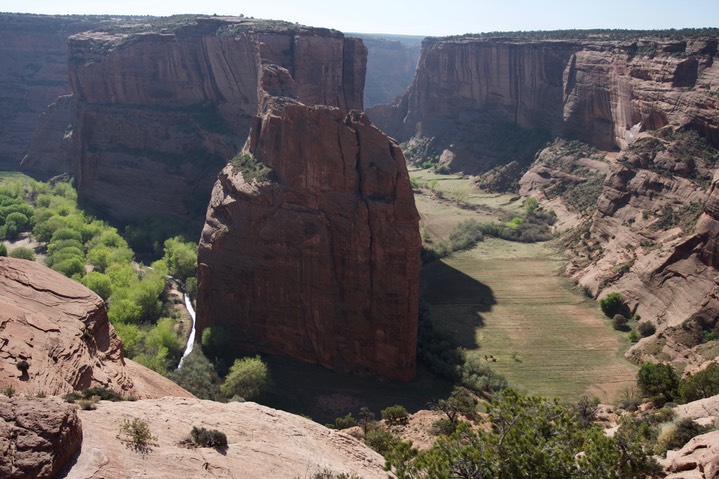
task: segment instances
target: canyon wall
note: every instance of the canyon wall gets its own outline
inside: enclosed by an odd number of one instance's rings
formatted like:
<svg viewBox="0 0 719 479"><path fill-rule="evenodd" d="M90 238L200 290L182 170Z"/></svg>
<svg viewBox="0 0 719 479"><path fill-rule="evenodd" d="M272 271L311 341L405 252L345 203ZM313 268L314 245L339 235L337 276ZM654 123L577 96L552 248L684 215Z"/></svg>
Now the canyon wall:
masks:
<svg viewBox="0 0 719 479"><path fill-rule="evenodd" d="M69 64L73 98L72 130L74 171L80 196L108 217L122 221L137 220L148 214L170 215L179 218L199 218L204 214L212 185L218 173L244 144L252 118L258 111L258 79L264 66L275 65L290 73L278 90L290 88L299 101L331 105L346 109L362 107L366 50L360 40L350 39L335 31L237 18L206 17L173 23L119 27L78 34L69 38Z"/></svg>
<svg viewBox="0 0 719 479"><path fill-rule="evenodd" d="M49 122L53 126L41 132L46 144L53 143L58 150L70 121L70 112L66 96L71 93L68 77L66 42L70 35L99 26L102 18L90 16L49 16L0 13L0 117L0 169L18 170L39 128ZM45 152L55 161L48 161L48 157L39 158L41 152L37 150L33 160L27 160L23 166L24 170L46 177L69 170L69 158L60 151ZM38 143L36 149L42 149Z"/></svg>
<svg viewBox="0 0 719 479"><path fill-rule="evenodd" d="M391 103L404 94L412 81L420 54L422 38L417 36L357 34L362 40L368 50L366 78L366 85L364 95L364 104L366 108L378 105Z"/></svg>
<svg viewBox="0 0 719 479"><path fill-rule="evenodd" d="M719 97L716 85L719 69L717 65L717 39L612 41L606 40L538 40L510 38L465 37L425 40L415 77L407 93L394 105L369 109L369 114L383 130L401 140L415 136L435 138L434 149L453 170L477 174L514 159L529 165L538 149L549 137L568 136L584 140L599 148L610 150L627 147L640 131L656 129L669 125L675 127L688 126L698 131L715 145L719 145ZM522 148L527 132L544 132L545 138Z"/></svg>
<svg viewBox="0 0 719 479"><path fill-rule="evenodd" d="M228 332L239 350L286 354L336 370L406 380L414 377L417 333L420 241L416 208L403 155L397 144L382 133L359 110L348 113L337 107L309 106L281 97L267 96L263 113L256 119L242 155L244 164L230 164L222 171L214 188L199 248L198 333L210 326L220 326ZM270 167L263 178L253 178L255 170Z"/></svg>

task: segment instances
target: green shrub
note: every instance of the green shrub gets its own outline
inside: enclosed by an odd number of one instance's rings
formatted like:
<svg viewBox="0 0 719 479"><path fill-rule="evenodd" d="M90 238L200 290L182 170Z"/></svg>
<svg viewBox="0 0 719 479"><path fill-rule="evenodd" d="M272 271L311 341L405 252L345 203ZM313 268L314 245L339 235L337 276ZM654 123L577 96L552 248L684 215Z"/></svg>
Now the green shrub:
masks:
<svg viewBox="0 0 719 479"><path fill-rule="evenodd" d="M169 373L169 378L188 391L200 399L217 400L221 397L219 386L220 381L215 369L211 362L206 358L200 347L195 347L192 351L184 360L181 368Z"/></svg>
<svg viewBox="0 0 719 479"><path fill-rule="evenodd" d="M639 323L637 329L639 333L642 337L647 337L652 335L656 333L656 328L654 324L648 321L646 322Z"/></svg>
<svg viewBox="0 0 719 479"><path fill-rule="evenodd" d="M673 424L668 434L663 437L661 437L658 446L664 450L674 450L679 449L696 436L709 431L709 427L699 425L692 418L683 418Z"/></svg>
<svg viewBox="0 0 719 479"><path fill-rule="evenodd" d="M399 405L394 405L381 410L381 418L390 424L398 424L407 422L408 418L408 413L407 409L403 406Z"/></svg>
<svg viewBox="0 0 719 479"><path fill-rule="evenodd" d="M612 324L614 329L619 331L623 331L627 330L628 326L627 327L628 320L626 317L621 314L615 314L612 319Z"/></svg>
<svg viewBox="0 0 719 479"><path fill-rule="evenodd" d="M104 300L108 300L112 292L112 282L108 275L95 271L91 271L82 278L81 282L88 288L94 292Z"/></svg>
<svg viewBox="0 0 719 479"><path fill-rule="evenodd" d="M392 433L380 427L369 429L365 436L365 443L372 449L382 455L387 454L392 448L392 447L400 442L399 438L395 437Z"/></svg>
<svg viewBox="0 0 719 479"><path fill-rule="evenodd" d="M9 256L14 258L27 260L30 261L35 261L35 255L34 251L30 248L24 247L17 247L9 252Z"/></svg>
<svg viewBox="0 0 719 479"><path fill-rule="evenodd" d="M193 427L190 434L190 438L195 445L199 447L207 447L219 449L227 448L228 442L225 433L215 429L209 430L203 427Z"/></svg>
<svg viewBox="0 0 719 479"><path fill-rule="evenodd" d="M703 370L682 379L679 385L679 395L682 402L689 402L713 396L719 394L719 364L712 363Z"/></svg>
<svg viewBox="0 0 719 479"><path fill-rule="evenodd" d="M4 257L8 256L7 248L6 247L4 243L0 243L0 257Z"/></svg>
<svg viewBox="0 0 719 479"><path fill-rule="evenodd" d="M343 417L339 417L335 419L334 427L339 430L346 429L357 425L356 419L352 416L351 412Z"/></svg>
<svg viewBox="0 0 719 479"><path fill-rule="evenodd" d="M647 361L641 365L637 375L637 386L644 397L650 399L656 406L661 406L667 402L672 401L677 397L678 393L679 379L671 365L665 364L655 364Z"/></svg>
<svg viewBox="0 0 719 479"><path fill-rule="evenodd" d="M484 236L482 230L482 225L477 221L473 219L468 219L459 223L454 227L449 236L450 244L453 251L465 250L471 248L484 239Z"/></svg>
<svg viewBox="0 0 719 479"><path fill-rule="evenodd" d="M249 183L255 181L259 183L275 182L275 175L273 169L257 159L252 155L248 153L241 153L230 160L233 172L240 172L245 180Z"/></svg>
<svg viewBox="0 0 719 479"><path fill-rule="evenodd" d="M118 438L119 438L129 444L127 445L139 451L147 451L152 442L157 440L156 436L152 435L148 422L142 419L134 418L131 420L126 419L120 427Z"/></svg>
<svg viewBox="0 0 719 479"><path fill-rule="evenodd" d="M612 292L600 301L600 307L602 311L607 317L611 318L617 314L621 314L624 308L625 304L620 293L616 292Z"/></svg>
<svg viewBox="0 0 719 479"><path fill-rule="evenodd" d="M220 388L222 393L228 398L238 396L246 400L250 400L259 397L269 384L269 372L267 364L258 356L235 360L224 382Z"/></svg>

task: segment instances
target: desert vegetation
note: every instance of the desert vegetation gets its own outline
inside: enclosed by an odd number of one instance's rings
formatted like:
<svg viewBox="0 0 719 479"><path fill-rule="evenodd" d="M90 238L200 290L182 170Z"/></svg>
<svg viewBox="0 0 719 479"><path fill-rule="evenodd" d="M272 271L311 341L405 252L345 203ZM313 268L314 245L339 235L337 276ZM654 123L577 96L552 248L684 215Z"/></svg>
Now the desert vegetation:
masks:
<svg viewBox="0 0 719 479"><path fill-rule="evenodd" d="M195 284L196 246L180 237L169 238L164 242L161 257L147 267L135 262L135 254L117 229L85 212L78 205L76 192L68 179L58 179L45 183L21 177L4 180L0 185L0 221L0 239L13 240L22 234L29 239L34 248L23 246L9 249L12 256L33 261L41 256L47 266L83 284L100 296L107 303L109 319L122 340L127 356L163 374L175 367L185 344L179 334L176 311L168 300L168 274L189 284Z"/></svg>

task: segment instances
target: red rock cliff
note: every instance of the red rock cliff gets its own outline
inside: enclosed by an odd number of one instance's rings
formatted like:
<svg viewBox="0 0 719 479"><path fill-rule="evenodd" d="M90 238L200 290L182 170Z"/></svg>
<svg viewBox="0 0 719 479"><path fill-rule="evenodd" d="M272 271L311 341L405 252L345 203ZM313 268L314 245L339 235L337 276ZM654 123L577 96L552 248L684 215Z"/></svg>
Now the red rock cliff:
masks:
<svg viewBox="0 0 719 479"><path fill-rule="evenodd" d="M638 131L656 129L667 125L678 127L687 125L699 131L715 145L719 145L719 98L716 87L719 70L717 64L717 39L612 41L536 41L507 38L484 39L468 37L425 40L414 80L405 96L394 106L371 109L370 114L384 131L403 140L415 135L438 138L435 144L438 153L447 150L443 159L457 171L480 173L498 164L510 161L517 152L502 150L511 139L505 127L546 132L547 137L567 135L583 139L600 148L614 149L627 147ZM528 149L525 161L531 162L537 147ZM477 135L485 135L493 141L476 142Z"/></svg>
<svg viewBox="0 0 719 479"><path fill-rule="evenodd" d="M98 17L25 15L4 13L0 15L0 101L0 168L17 170L31 145L34 134L49 117L53 124L51 131L45 131L44 136L52 136L55 149L53 153L55 163L28 161L22 168L35 174L39 169L44 177L66 170L67 165L57 159L59 147L66 127L70 120L70 112L66 101L48 111L48 105L57 102L59 97L71 94L68 76L66 43L68 36L98 26ZM47 144L51 143L48 138L44 138Z"/></svg>
<svg viewBox="0 0 719 479"><path fill-rule="evenodd" d="M74 167L79 194L114 219L132 220L152 212L183 217L200 217L205 211L208 196L218 172L238 151L246 139L251 119L258 112L258 79L264 66L277 65L287 71L297 99L308 104L327 104L345 109L362 107L366 50L360 41L346 38L339 32L236 18L207 17L163 27L155 25L145 26L140 31L118 28L75 35L69 39L70 78L75 99L73 119Z"/></svg>
<svg viewBox="0 0 719 479"><path fill-rule="evenodd" d="M364 114L356 111L346 114L339 108L305 105L277 97L267 97L265 110L256 120L244 150L245 158L270 166L274 172L273 181L253 181L239 168L228 165L215 183L199 250L198 329L222 325L232 336L239 350L286 354L305 361L317 363L340 372L368 373L407 381L415 375L420 241L417 214L404 159L397 144L372 125Z"/></svg>

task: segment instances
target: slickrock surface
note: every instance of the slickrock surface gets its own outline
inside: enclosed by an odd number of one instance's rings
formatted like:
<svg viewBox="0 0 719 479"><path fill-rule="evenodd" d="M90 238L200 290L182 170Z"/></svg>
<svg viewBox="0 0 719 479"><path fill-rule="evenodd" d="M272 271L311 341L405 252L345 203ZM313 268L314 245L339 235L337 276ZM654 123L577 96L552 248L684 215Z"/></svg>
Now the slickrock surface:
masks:
<svg viewBox="0 0 719 479"><path fill-rule="evenodd" d="M248 402L224 404L210 401L167 397L163 399L112 403L101 400L96 411L78 411L83 424L84 438L81 454L66 479L116 478L127 477L180 478L197 478L290 479L310 477L315 473L327 469L336 473L350 473L366 479L387 479L387 472L383 471L384 461L382 457L357 440L342 432L328 429L308 419ZM157 437L146 453L135 452L116 437L123 421L139 418L148 422L152 434ZM190 449L177 444L188 437L193 426L215 429L227 434L228 446L224 452L206 448Z"/></svg>
<svg viewBox="0 0 719 479"><path fill-rule="evenodd" d="M105 306L100 297L82 285L42 265L24 260L0 257L0 359L0 386L11 386L18 392L54 395L95 386L108 387L122 394L140 397L158 397L166 395L192 396L181 388L162 376L142 366L133 363L129 370L123 357L122 345L109 322ZM24 360L30 366L23 374L16 366ZM143 387L136 389L135 380Z"/></svg>
<svg viewBox="0 0 719 479"><path fill-rule="evenodd" d="M19 397L7 398L0 395L0 477L7 479L53 479L70 461L80 449L83 438L83 431L74 406L60 402L55 399L44 399Z"/></svg>
<svg viewBox="0 0 719 479"><path fill-rule="evenodd" d="M268 97L269 106L254 126L244 152L274 169L275 181L261 183L246 180L241 171L230 165L223 170L214 188L199 251L198 335L208 326L221 326L230 332L238 349L285 354L339 371L409 380L415 375L420 241L418 219L404 159L398 145L373 126L362 112L343 113L340 109L291 103L281 106L282 99Z"/></svg>
<svg viewBox="0 0 719 479"><path fill-rule="evenodd" d="M669 452L667 457L669 463L665 470L670 473L666 476L666 479L715 479L719 478L719 431L713 431L709 433L694 437L683 447L678 451L673 451Z"/></svg>

